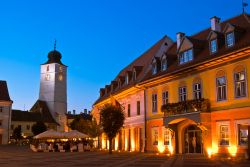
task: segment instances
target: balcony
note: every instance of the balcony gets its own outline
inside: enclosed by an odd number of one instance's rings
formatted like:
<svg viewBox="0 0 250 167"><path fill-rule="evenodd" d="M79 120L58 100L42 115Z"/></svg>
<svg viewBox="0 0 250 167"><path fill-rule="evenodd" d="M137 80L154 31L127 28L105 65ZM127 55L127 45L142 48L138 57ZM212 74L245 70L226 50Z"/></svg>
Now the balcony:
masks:
<svg viewBox="0 0 250 167"><path fill-rule="evenodd" d="M184 118L190 119L198 123L199 121L200 123L200 113L203 112L210 112L210 103L208 99L199 99L197 100L188 100L183 102L173 103L168 103L166 104L161 107L161 111L164 112L164 124L166 125L170 122L176 119L180 119L181 120Z"/></svg>

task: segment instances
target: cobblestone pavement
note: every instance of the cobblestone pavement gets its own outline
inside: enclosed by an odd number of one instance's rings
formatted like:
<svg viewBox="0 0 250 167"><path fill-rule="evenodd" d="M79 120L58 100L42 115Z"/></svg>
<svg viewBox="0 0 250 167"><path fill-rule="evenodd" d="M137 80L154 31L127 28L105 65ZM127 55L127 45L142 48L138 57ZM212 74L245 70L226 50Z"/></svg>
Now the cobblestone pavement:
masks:
<svg viewBox="0 0 250 167"><path fill-rule="evenodd" d="M45 153L33 153L28 147L8 146L0 146L0 167L28 167L32 166L37 167L45 166L48 167L65 167L69 166L94 167L218 167L230 167L228 166L245 167L250 166L250 161L232 161L228 160L224 161L218 160L212 160L208 159L201 155L183 155L168 157L165 155L148 154L138 153L115 153L110 155L106 152L92 152L70 153L51 153L53 152Z"/></svg>

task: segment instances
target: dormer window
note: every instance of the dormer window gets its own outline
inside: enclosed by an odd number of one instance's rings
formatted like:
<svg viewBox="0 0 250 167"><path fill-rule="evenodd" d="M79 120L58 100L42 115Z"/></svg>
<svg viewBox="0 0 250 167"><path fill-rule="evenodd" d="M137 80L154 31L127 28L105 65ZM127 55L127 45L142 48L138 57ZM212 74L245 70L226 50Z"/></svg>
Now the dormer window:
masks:
<svg viewBox="0 0 250 167"><path fill-rule="evenodd" d="M193 49L190 49L185 51L181 53L180 54L179 59L179 63L182 64L193 60Z"/></svg>
<svg viewBox="0 0 250 167"><path fill-rule="evenodd" d="M211 54L218 52L217 51L217 39L214 39L210 41L210 50Z"/></svg>
<svg viewBox="0 0 250 167"><path fill-rule="evenodd" d="M129 83L129 74L127 73L126 75L125 82L128 86Z"/></svg>
<svg viewBox="0 0 250 167"><path fill-rule="evenodd" d="M234 38L234 33L232 32L228 33L226 35L226 43L227 47L231 47L234 46L235 39Z"/></svg>
<svg viewBox="0 0 250 167"><path fill-rule="evenodd" d="M161 63L162 71L168 70L167 69L167 61L166 56L164 56Z"/></svg>
<svg viewBox="0 0 250 167"><path fill-rule="evenodd" d="M157 63L156 62L152 64L152 73L153 75L157 73Z"/></svg>
<svg viewBox="0 0 250 167"><path fill-rule="evenodd" d="M136 71L135 67L133 70L133 81L135 81L137 77Z"/></svg>

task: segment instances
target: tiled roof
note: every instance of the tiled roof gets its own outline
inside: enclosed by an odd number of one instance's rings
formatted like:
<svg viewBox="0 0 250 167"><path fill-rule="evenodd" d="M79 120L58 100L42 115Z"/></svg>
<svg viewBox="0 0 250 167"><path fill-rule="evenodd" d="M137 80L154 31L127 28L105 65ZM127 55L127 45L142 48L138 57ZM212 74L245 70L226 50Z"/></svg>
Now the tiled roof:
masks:
<svg viewBox="0 0 250 167"><path fill-rule="evenodd" d="M37 101L33 106L30 111L12 110L12 121L23 121L34 122L41 121L47 123L54 123L59 125L54 119L51 114L46 104L46 102L39 100L37 100Z"/></svg>
<svg viewBox="0 0 250 167"><path fill-rule="evenodd" d="M135 81L130 80L129 84L124 84L120 87L117 86L116 89L101 97L95 102L95 104L103 100L108 97L109 97L110 93L117 93L124 90L125 89L127 89L132 86L141 81L144 77L148 70L150 70L149 65L150 67L153 58L157 53L162 46L163 45L165 45L167 37L169 39L167 36L165 36L161 39L144 53L139 57L122 70L121 70L113 81L117 81L118 83L119 78L123 77L124 78L126 76L127 72L132 72L135 67L137 71L138 69L138 73Z"/></svg>
<svg viewBox="0 0 250 167"><path fill-rule="evenodd" d="M212 29L209 28L204 30L192 36L186 37L193 43L194 47L200 46L198 47L201 48L198 52L194 53L194 60L180 65L177 58L178 58L177 53L177 45L175 42L172 46L166 53L168 57L172 61L168 62L168 69L165 71L160 71L156 74L154 75L153 76L151 72L148 72L146 76L143 79L141 83L143 84L143 81L146 81L153 78L161 76L170 75L181 70L206 61L215 58L219 58L219 57L229 53L240 49L245 47L250 46L250 27L249 16L245 14L243 14L225 21L221 23L220 22L222 32L228 23L234 25L242 30L244 30L243 34L238 38L233 47L227 48L226 48L225 44L220 48L218 50L215 54L210 54L209 46L209 42L207 38ZM201 42L197 41L202 41L202 44Z"/></svg>
<svg viewBox="0 0 250 167"><path fill-rule="evenodd" d="M0 79L0 101L11 101L9 94L7 85L6 81L1 81Z"/></svg>

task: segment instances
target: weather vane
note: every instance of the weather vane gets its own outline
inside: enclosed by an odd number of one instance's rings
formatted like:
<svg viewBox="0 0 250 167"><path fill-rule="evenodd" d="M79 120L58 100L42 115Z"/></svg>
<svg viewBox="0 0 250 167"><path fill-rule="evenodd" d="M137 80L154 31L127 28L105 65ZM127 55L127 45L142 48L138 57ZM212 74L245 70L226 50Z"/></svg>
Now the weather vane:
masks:
<svg viewBox="0 0 250 167"><path fill-rule="evenodd" d="M248 5L249 4L244 1L246 0L242 0L242 9L243 15L245 13L245 9Z"/></svg>
<svg viewBox="0 0 250 167"><path fill-rule="evenodd" d="M56 40L55 38L54 47L54 52L56 49Z"/></svg>

